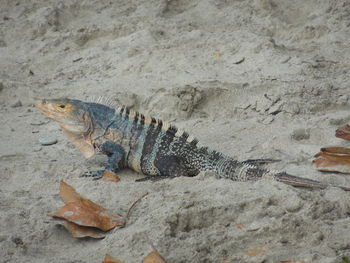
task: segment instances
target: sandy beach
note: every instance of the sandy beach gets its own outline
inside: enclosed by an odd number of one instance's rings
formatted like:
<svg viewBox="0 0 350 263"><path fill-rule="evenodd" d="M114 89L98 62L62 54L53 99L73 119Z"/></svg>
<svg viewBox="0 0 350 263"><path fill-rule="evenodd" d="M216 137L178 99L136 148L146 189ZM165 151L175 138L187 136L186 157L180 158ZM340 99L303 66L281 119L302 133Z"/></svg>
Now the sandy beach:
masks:
<svg viewBox="0 0 350 263"><path fill-rule="evenodd" d="M312 165L313 155L326 146L349 147L349 142L334 137L335 128L350 123L350 2L346 0L201 0L151 0L85 1L0 0L0 262L52 262L101 262L106 252L126 263L140 262L152 250L148 238L169 263L202 262L228 263L239 262L257 263L294 262L342 263L342 257L350 257L350 193L334 187L321 190L297 188L273 181L235 182L202 173L198 176L135 183L144 176L129 170L118 172L121 181L116 183L79 178L80 174L104 166L105 156L96 156L88 161L64 136L58 125L41 114L33 105L39 99L65 97L85 100L95 96L107 97L114 102L170 122L194 135L203 144L241 160L264 158L281 159L276 163L270 164L268 168L334 185L350 186L350 175L318 172ZM82 195L116 213L126 213L131 203L145 192L150 192L134 209L125 228L113 230L102 240L72 238L66 230L56 225L48 215L62 205L59 195L59 182L63 179ZM39 138L55 137L57 144L41 146Z"/></svg>

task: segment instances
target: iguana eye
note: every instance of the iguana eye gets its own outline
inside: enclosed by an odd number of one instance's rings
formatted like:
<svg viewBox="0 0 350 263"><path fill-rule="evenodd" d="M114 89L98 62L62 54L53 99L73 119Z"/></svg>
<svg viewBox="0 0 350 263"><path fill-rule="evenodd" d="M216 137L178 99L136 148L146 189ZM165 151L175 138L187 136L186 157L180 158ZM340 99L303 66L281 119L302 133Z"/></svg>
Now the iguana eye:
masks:
<svg viewBox="0 0 350 263"><path fill-rule="evenodd" d="M57 111L65 113L68 112L72 111L74 107L69 103L60 102L54 105Z"/></svg>

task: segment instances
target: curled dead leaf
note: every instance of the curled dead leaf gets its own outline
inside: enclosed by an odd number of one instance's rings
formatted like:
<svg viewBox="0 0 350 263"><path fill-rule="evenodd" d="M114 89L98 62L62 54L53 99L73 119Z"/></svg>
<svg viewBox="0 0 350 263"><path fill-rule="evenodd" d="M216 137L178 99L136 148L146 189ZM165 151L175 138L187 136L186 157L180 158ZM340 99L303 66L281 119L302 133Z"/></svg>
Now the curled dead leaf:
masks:
<svg viewBox="0 0 350 263"><path fill-rule="evenodd" d="M312 161L315 166L319 171L334 172L346 173L350 173L350 149L348 148L336 147L329 147L327 148L321 148L321 152L318 153L314 156L318 158Z"/></svg>
<svg viewBox="0 0 350 263"><path fill-rule="evenodd" d="M106 181L115 182L119 182L120 180L119 176L115 173L111 171L104 171L103 175L102 180Z"/></svg>
<svg viewBox="0 0 350 263"><path fill-rule="evenodd" d="M107 231L117 227L124 227L133 207L148 193L143 194L142 196L132 203L126 215L123 217L119 215L111 213L104 208L89 200L84 198L76 192L74 188L63 181L60 182L60 193L61 197L66 204L53 214L51 216L58 220L60 218L59 224L63 225L72 235L74 237L81 237L88 236L96 238L104 238L98 230Z"/></svg>
<svg viewBox="0 0 350 263"><path fill-rule="evenodd" d="M119 260L114 258L108 254L107 253L102 263L123 263L123 262Z"/></svg>
<svg viewBox="0 0 350 263"><path fill-rule="evenodd" d="M338 128L336 131L335 135L336 137L348 140L350 140L350 125L345 125L343 126Z"/></svg>
<svg viewBox="0 0 350 263"><path fill-rule="evenodd" d="M90 237L98 239L104 238L106 236L105 235L102 231L95 228L83 226L78 225L72 222L70 222L64 219L59 218L55 218L55 222L56 224L61 225L67 229L72 236L73 237L77 238Z"/></svg>
<svg viewBox="0 0 350 263"><path fill-rule="evenodd" d="M116 227L125 225L125 220L121 216L113 214L109 212L104 208L98 205L87 199L80 199L82 200L72 202L68 202L65 206L61 207L57 212L52 215L55 217L62 218L74 223L78 225L85 226L94 227L102 230L107 231Z"/></svg>
<svg viewBox="0 0 350 263"><path fill-rule="evenodd" d="M142 263L166 263L165 259L157 252L155 251L150 252L143 260Z"/></svg>

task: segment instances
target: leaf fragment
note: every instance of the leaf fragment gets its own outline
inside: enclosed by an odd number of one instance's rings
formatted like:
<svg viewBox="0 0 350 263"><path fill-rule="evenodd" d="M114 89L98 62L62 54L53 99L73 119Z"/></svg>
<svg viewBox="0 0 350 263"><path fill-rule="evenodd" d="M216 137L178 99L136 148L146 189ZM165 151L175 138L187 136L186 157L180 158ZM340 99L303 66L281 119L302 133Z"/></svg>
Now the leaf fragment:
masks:
<svg viewBox="0 0 350 263"><path fill-rule="evenodd" d="M104 171L102 178L102 180L106 181L115 182L119 182L120 180L119 176L115 173L111 171Z"/></svg>
<svg viewBox="0 0 350 263"><path fill-rule="evenodd" d="M318 158L312 161L316 168L320 171L333 172L346 173L350 173L350 148L336 147L330 147L326 148L321 148L321 152L318 153L314 156Z"/></svg>
<svg viewBox="0 0 350 263"><path fill-rule="evenodd" d="M336 131L335 135L336 137L348 140L350 140L350 125L348 124L346 125L345 125L341 127L339 127Z"/></svg>
<svg viewBox="0 0 350 263"><path fill-rule="evenodd" d="M107 254L106 255L102 263L123 263L123 262L119 260L112 257L111 255Z"/></svg>
<svg viewBox="0 0 350 263"><path fill-rule="evenodd" d="M147 235L145 236L147 240L151 247L152 247L153 251L148 254L143 260L142 263L167 263L165 259L163 258L155 247L153 243L149 238ZM146 195L145 193L141 198Z"/></svg>
<svg viewBox="0 0 350 263"><path fill-rule="evenodd" d="M157 252L155 251L150 252L143 260L142 263L167 263L163 257Z"/></svg>

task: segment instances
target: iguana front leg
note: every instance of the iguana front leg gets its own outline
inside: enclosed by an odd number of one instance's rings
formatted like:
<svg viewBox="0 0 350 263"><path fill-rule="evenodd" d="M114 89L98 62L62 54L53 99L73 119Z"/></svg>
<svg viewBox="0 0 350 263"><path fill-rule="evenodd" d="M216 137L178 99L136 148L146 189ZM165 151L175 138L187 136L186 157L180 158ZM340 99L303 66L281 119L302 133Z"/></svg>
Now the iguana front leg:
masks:
<svg viewBox="0 0 350 263"><path fill-rule="evenodd" d="M99 148L101 152L107 155L108 157L107 163L104 170L90 171L83 174L79 177L93 177L94 180L97 180L103 177L104 172L109 171L116 172L124 168L125 158L125 152L121 146L110 141L106 141L108 142L103 143Z"/></svg>

